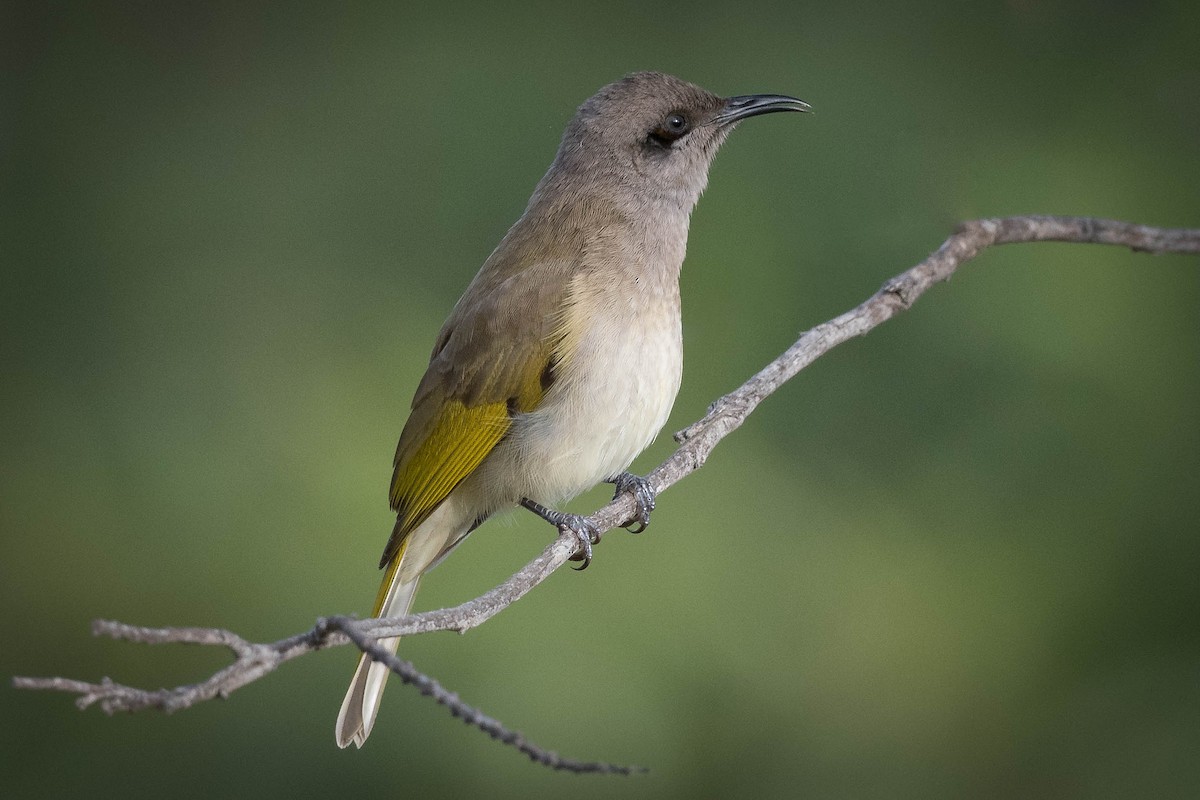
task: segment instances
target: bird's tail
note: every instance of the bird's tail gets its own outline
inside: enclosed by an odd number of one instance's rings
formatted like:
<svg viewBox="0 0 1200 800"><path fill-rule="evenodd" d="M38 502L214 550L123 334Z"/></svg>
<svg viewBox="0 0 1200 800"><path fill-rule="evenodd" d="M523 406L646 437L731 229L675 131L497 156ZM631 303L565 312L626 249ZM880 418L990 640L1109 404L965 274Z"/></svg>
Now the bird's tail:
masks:
<svg viewBox="0 0 1200 800"><path fill-rule="evenodd" d="M360 658L357 668L341 707L336 724L336 740L339 747L344 748L351 744L361 747L369 735L378 713L383 692L390 670L386 665L373 661L364 653ZM374 617L397 617L407 614L418 586L420 574L405 583L401 582L401 567L407 547L406 540L386 571L373 612ZM395 654L400 637L380 639L378 644Z"/></svg>

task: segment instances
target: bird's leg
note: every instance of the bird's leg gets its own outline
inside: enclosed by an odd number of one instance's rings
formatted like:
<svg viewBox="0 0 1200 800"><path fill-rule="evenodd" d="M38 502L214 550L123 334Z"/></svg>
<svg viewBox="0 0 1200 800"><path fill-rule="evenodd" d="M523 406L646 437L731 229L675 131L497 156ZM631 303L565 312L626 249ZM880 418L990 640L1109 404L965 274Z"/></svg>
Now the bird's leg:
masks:
<svg viewBox="0 0 1200 800"><path fill-rule="evenodd" d="M561 533L570 533L578 540L583 551L582 556L573 556L571 560L578 560L582 559L583 563L575 570L582 570L587 568L592 558L592 545L600 540L599 531L584 517L580 515L562 512L550 509L528 498L521 498L520 505L536 514L543 519L557 527Z"/></svg>
<svg viewBox="0 0 1200 800"><path fill-rule="evenodd" d="M648 479L626 471L604 482L615 484L615 488L613 500L617 499L622 493L628 493L632 495L636 503L636 518L624 526L627 531L636 534L643 532L649 524L651 512L655 509L656 494ZM638 526L635 530L634 524Z"/></svg>

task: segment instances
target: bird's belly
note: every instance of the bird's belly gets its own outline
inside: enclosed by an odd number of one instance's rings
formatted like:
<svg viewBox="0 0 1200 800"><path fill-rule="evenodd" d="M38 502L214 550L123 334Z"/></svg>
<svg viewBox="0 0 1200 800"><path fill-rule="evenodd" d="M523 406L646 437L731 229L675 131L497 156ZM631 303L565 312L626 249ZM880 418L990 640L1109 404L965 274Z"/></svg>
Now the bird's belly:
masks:
<svg viewBox="0 0 1200 800"><path fill-rule="evenodd" d="M678 313L662 315L658 322L647 322L646 316L627 326L610 319L595 320L537 410L517 417L510 433L487 461L488 481L509 504L525 496L553 506L624 470L652 441L666 423L680 384L682 369L682 343Z"/></svg>

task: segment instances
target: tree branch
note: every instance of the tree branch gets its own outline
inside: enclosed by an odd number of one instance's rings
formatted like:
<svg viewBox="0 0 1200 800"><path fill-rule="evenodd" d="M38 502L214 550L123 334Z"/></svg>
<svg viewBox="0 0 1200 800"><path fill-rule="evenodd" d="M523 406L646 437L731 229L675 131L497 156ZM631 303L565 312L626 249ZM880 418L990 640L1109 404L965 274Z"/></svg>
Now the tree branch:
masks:
<svg viewBox="0 0 1200 800"><path fill-rule="evenodd" d="M106 678L96 684L61 678L15 677L15 688L62 691L79 695L75 702L82 709L97 703L107 713L156 708L170 713L216 697L227 697L233 691L270 673L284 663L312 651L351 643L374 659L387 664L402 680L449 708L451 713L551 768L583 772L612 772L628 774L640 768L565 759L528 742L520 735L464 703L432 679L375 644L377 638L445 630L464 632L481 624L530 591L571 558L579 547L574 535L559 536L544 551L508 580L480 597L456 607L395 618L354 621L342 616L321 619L312 630L270 644L252 643L227 630L199 628L146 628L97 619L92 634L147 644L182 643L229 647L235 661L202 682L170 689L146 690L117 684ZM964 222L931 256L891 280L859 306L804 333L792 346L734 391L713 402L704 417L674 436L680 445L673 455L646 477L659 494L702 466L718 443L738 428L761 401L826 352L851 338L861 336L909 307L934 284L946 280L962 265L993 245L1047 241L1117 245L1138 252L1200 254L1200 229L1163 229L1116 221L1079 217L1024 216ZM631 495L622 495L587 518L601 533L626 524L634 518L635 504Z"/></svg>

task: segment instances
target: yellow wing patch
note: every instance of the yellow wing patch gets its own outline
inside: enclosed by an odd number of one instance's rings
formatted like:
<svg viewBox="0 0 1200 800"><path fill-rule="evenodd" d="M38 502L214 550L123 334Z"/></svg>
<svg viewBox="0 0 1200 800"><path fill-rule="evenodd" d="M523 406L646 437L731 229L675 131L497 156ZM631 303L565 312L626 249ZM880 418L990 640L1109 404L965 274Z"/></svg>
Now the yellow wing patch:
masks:
<svg viewBox="0 0 1200 800"><path fill-rule="evenodd" d="M382 559L381 567L392 560L406 536L424 521L462 480L472 473L508 431L511 422L507 402L491 403L468 407L456 399L442 402L435 415L422 414L422 409L415 409L403 434L397 453L390 494L391 506L398 512L399 521Z"/></svg>

